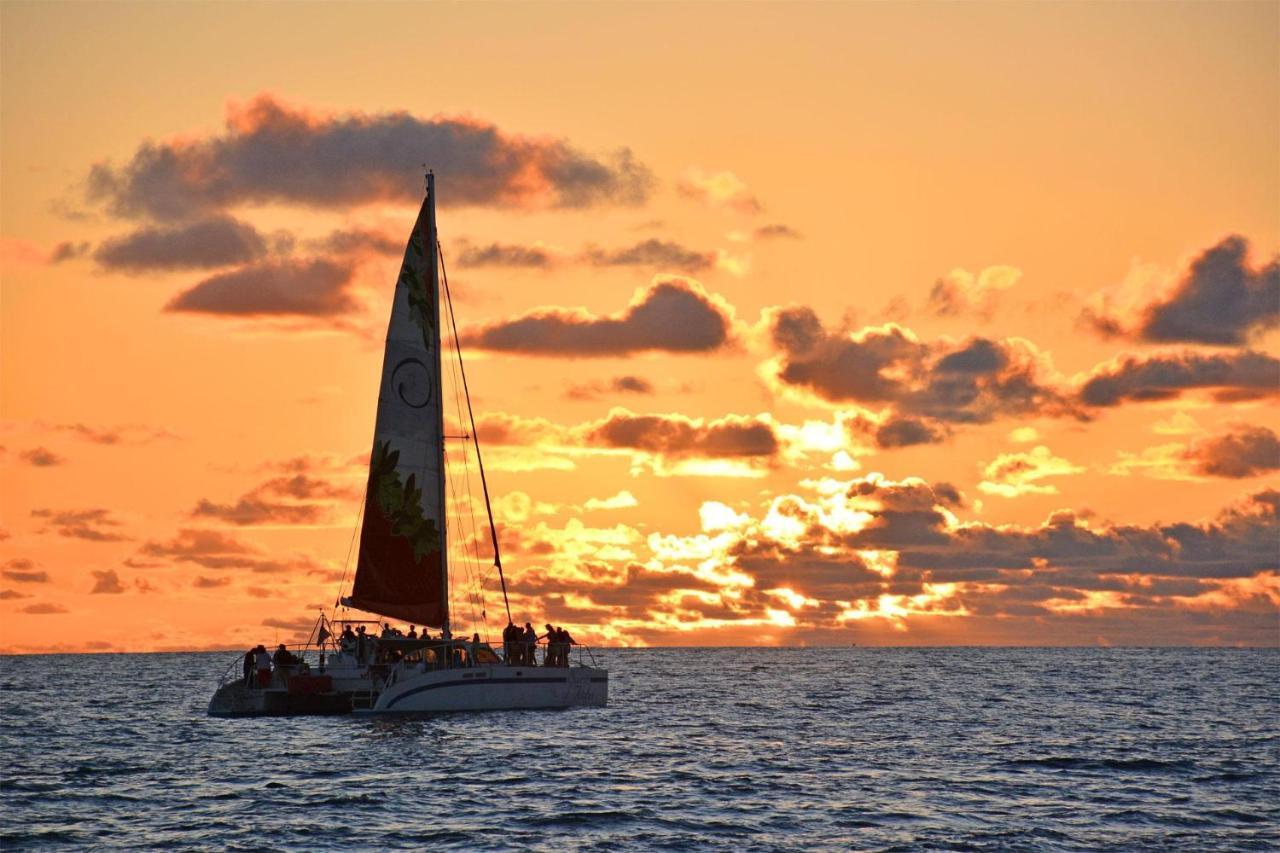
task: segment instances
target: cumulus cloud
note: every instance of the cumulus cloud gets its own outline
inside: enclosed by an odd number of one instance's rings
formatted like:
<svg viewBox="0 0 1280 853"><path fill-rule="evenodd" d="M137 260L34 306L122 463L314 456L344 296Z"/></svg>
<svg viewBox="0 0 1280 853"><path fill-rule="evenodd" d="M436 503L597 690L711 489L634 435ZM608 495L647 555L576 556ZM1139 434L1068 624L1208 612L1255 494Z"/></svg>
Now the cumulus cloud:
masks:
<svg viewBox="0 0 1280 853"><path fill-rule="evenodd" d="M734 336L733 310L720 297L708 294L695 280L675 277L659 277L648 287L637 291L630 305L622 312L606 316L595 315L582 309L544 308L513 319L486 324L462 331L462 344L483 349L541 356L613 357L654 350L681 353L711 352L727 345Z"/></svg>
<svg viewBox="0 0 1280 853"><path fill-rule="evenodd" d="M230 535L214 530L188 528L179 530L175 537L168 540L151 540L144 543L139 550L140 556L196 565L210 569L245 569L255 572L270 573L287 571L293 566L287 561L264 557L261 550Z"/></svg>
<svg viewBox="0 0 1280 853"><path fill-rule="evenodd" d="M1123 336L1154 343L1196 343L1214 345L1243 345L1261 333L1280 325L1280 256L1260 266L1250 265L1248 240L1233 234L1206 250L1192 261L1186 270L1149 301L1140 302L1121 293L1104 292L1095 297L1082 313L1082 320L1106 337Z"/></svg>
<svg viewBox="0 0 1280 853"><path fill-rule="evenodd" d="M459 247L455 257L455 263L460 268L521 268L548 269L561 259L561 252L539 245L529 246L513 244L493 243L478 245L464 241Z"/></svg>
<svg viewBox="0 0 1280 853"><path fill-rule="evenodd" d="M80 423L48 425L48 428L71 434L78 438L95 444L106 445L143 445L160 440L178 437L169 430L137 424L127 424L97 427Z"/></svg>
<svg viewBox="0 0 1280 853"><path fill-rule="evenodd" d="M719 207L728 207L740 213L751 215L760 213L763 208L759 201L742 180L732 172L724 171L709 173L697 168L691 168L677 181L676 190L684 197Z"/></svg>
<svg viewBox="0 0 1280 853"><path fill-rule="evenodd" d="M1188 452L1189 458L1193 460L1196 472L1204 475L1237 479L1255 476L1280 469L1280 438L1270 429L1260 426L1239 425L1229 433L1194 442Z"/></svg>
<svg viewBox="0 0 1280 853"><path fill-rule="evenodd" d="M1225 401L1258 398L1276 394L1280 387L1280 360L1261 352L1244 350L1230 353L1171 352L1148 355L1126 354L1095 368L1079 387L1079 401L1088 406L1097 407L1117 406L1127 401L1143 402L1175 399L1188 390L1212 389L1217 399Z"/></svg>
<svg viewBox="0 0 1280 853"><path fill-rule="evenodd" d="M1040 444L1030 451L1001 454L983 468L983 479L977 486L982 493L1010 498L1025 494L1054 494L1058 491L1054 485L1040 482L1044 479L1082 473L1085 469L1063 458L1054 456L1046 446Z"/></svg>
<svg viewBox="0 0 1280 853"><path fill-rule="evenodd" d="M630 491L622 490L610 497L602 499L590 498L583 504L583 508L589 511L594 510L615 510L632 508L638 506L639 502Z"/></svg>
<svg viewBox="0 0 1280 853"><path fill-rule="evenodd" d="M191 513L193 517L212 518L242 526L267 524L288 525L312 524L322 520L330 513L330 499L351 499L357 494L355 489L337 486L300 472L291 476L274 477L260 484L233 503L227 504L201 499Z"/></svg>
<svg viewBox="0 0 1280 853"><path fill-rule="evenodd" d="M698 456L708 458L770 458L779 452L780 444L772 422L761 417L752 418L732 415L710 421L673 414L637 415L620 408L612 410L606 418L579 428L584 444L604 447L633 449L675 458Z"/></svg>
<svg viewBox="0 0 1280 853"><path fill-rule="evenodd" d="M192 583L193 586L200 589L209 589L222 587L230 584L230 578L224 577L214 578L203 576L197 576Z"/></svg>
<svg viewBox="0 0 1280 853"><path fill-rule="evenodd" d="M40 532L52 532L63 537L102 542L126 541L129 537L120 532L121 523L113 517L107 508L95 508L79 510L55 510L43 508L30 511L32 517L44 520L46 525Z"/></svg>
<svg viewBox="0 0 1280 853"><path fill-rule="evenodd" d="M121 582L117 572L113 570L106 570L98 571L91 571L95 583L89 593L94 594L120 594L125 592L125 587Z"/></svg>
<svg viewBox="0 0 1280 853"><path fill-rule="evenodd" d="M7 562L4 569L0 569L0 577L19 583L48 583L50 579L48 573L42 570L34 570L32 561L24 559L15 559Z"/></svg>
<svg viewBox="0 0 1280 853"><path fill-rule="evenodd" d="M700 272L718 265L722 256L714 251L699 251L673 241L652 238L628 246L608 248L591 245L575 255L567 251L539 244L529 245L494 243L479 245L464 241L460 244L456 259L458 268L509 268L548 269L561 264L579 263L597 267L646 267L693 273Z"/></svg>
<svg viewBox="0 0 1280 853"><path fill-rule="evenodd" d="M322 237L307 241L307 246L313 250L330 255L357 255L366 253L391 256L397 255L405 251L405 239L373 229L354 226L334 230Z"/></svg>
<svg viewBox="0 0 1280 853"><path fill-rule="evenodd" d="M20 612L35 615L53 615L64 614L69 612L67 608L61 605L54 603L37 603L26 606L20 609Z"/></svg>
<svg viewBox="0 0 1280 853"><path fill-rule="evenodd" d="M289 316L328 317L352 312L359 307L347 290L355 270L352 264L328 258L302 259L286 258L255 263L205 279L174 297L165 307L165 311L246 317Z"/></svg>
<svg viewBox="0 0 1280 853"><path fill-rule="evenodd" d="M1198 480L1210 477L1240 479L1262 475L1280 469L1280 437L1266 427L1237 424L1224 434L1199 438L1189 444L1169 443L1146 448L1139 453L1120 452L1118 461L1109 468L1109 473L1125 476L1137 474L1157 479L1184 480Z"/></svg>
<svg viewBox="0 0 1280 853"><path fill-rule="evenodd" d="M612 378L606 383L596 382L573 384L566 392L566 396L571 399L584 400L596 399L602 396L612 394L624 394L647 395L654 393L654 387L649 381L641 377L632 375L625 375Z"/></svg>
<svg viewBox="0 0 1280 853"><path fill-rule="evenodd" d="M751 233L755 240L789 239L801 239L802 235L799 232L787 225L779 223L775 223L758 227Z"/></svg>
<svg viewBox="0 0 1280 853"><path fill-rule="evenodd" d="M86 241L65 241L57 244L51 252L48 259L50 264L57 264L83 257L89 254L92 248L90 243Z"/></svg>
<svg viewBox="0 0 1280 853"><path fill-rule="evenodd" d="M928 310L937 316L952 317L971 315L989 321L996 310L999 295L1015 285L1021 276L1021 271L1011 266L992 266L984 269L975 274L959 268L953 270L935 282L928 297Z"/></svg>
<svg viewBox="0 0 1280 853"><path fill-rule="evenodd" d="M608 250L593 246L584 252L585 261L595 266L633 266L665 268L685 272L700 272L713 266L717 259L716 253L693 250L675 242L656 239L648 239L629 247Z"/></svg>
<svg viewBox="0 0 1280 853"><path fill-rule="evenodd" d="M828 403L856 403L883 408L888 414L876 439L885 448L943 440L952 425L990 422L998 417L1033 414L1062 416L1076 414L1073 406L1050 379L1047 359L1028 342L1020 339L995 340L977 337L956 343L945 339L929 344L897 324L865 328L853 334L828 332L811 309L799 306L766 311L765 322L778 356L766 369L781 387L802 390Z"/></svg>
<svg viewBox="0 0 1280 853"><path fill-rule="evenodd" d="M253 226L228 216L213 216L207 219L174 226L148 226L106 241L95 250L93 257L103 268L131 273L223 267L258 260L268 252L268 243Z"/></svg>
<svg viewBox="0 0 1280 853"><path fill-rule="evenodd" d="M19 458L24 462L35 467L52 467L61 465L67 462L65 458L44 447L37 447L18 453Z"/></svg>
<svg viewBox="0 0 1280 853"><path fill-rule="evenodd" d="M509 134L490 124L462 118L422 119L403 112L324 114L286 105L264 93L246 104L229 108L224 132L202 138L142 143L126 164L102 163L93 166L88 180L88 196L118 216L187 219L238 205L280 203L346 209L366 202L415 202L423 192L419 163L428 162L440 177L440 204L503 207L583 207L644 202L654 182L650 172L625 148L602 156L585 153L564 140Z"/></svg>

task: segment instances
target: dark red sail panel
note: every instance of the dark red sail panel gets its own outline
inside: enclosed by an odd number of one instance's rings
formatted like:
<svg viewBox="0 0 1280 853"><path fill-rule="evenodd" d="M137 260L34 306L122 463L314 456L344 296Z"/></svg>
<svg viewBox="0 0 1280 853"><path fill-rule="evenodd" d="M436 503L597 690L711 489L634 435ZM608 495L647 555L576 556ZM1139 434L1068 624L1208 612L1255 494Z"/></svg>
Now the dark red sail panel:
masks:
<svg viewBox="0 0 1280 853"><path fill-rule="evenodd" d="M442 599L443 580L441 555L438 549L416 556L413 542L408 537L394 532L392 519L385 515L372 492L366 500L360 546L358 567L349 604L360 609L395 618L420 626L442 627L446 610ZM377 488L371 476L370 490Z"/></svg>

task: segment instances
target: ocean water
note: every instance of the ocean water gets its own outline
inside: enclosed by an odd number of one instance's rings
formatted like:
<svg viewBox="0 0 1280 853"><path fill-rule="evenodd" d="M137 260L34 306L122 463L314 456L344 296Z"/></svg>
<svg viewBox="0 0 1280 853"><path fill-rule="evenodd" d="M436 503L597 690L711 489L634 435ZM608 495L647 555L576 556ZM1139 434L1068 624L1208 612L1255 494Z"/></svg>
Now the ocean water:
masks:
<svg viewBox="0 0 1280 853"><path fill-rule="evenodd" d="M0 846L5 850L114 846L177 849L307 849L751 850L1080 849L1096 848L1269 849L1280 847L1280 657L1276 650L1107 649L615 649L596 653L611 672L609 708L376 719L354 717L230 720L206 718L206 703L230 653L0 657Z"/></svg>

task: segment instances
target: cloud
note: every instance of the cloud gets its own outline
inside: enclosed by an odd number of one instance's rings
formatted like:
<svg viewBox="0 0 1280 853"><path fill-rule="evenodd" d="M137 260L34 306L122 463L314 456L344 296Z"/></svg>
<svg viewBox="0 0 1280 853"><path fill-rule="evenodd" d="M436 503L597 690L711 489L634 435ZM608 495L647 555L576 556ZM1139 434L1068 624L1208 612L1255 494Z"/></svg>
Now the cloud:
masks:
<svg viewBox="0 0 1280 853"><path fill-rule="evenodd" d="M347 290L354 273L353 265L331 259L314 258L310 259L284 259L263 261L205 279L173 298L165 307L165 311L248 317L291 315L326 317L345 314L357 310L359 306Z"/></svg>
<svg viewBox="0 0 1280 853"><path fill-rule="evenodd" d="M0 570L0 576L12 581L20 583L48 583L50 579L48 573L42 570L31 570L32 564L27 560L11 560L6 564L6 568Z"/></svg>
<svg viewBox="0 0 1280 853"><path fill-rule="evenodd" d="M93 255L96 262L106 269L132 273L189 269L205 269L246 263L262 258L268 251L268 243L253 226L228 216L214 216L207 219L173 226L149 226L138 229L126 235L110 239L99 245Z"/></svg>
<svg viewBox="0 0 1280 853"><path fill-rule="evenodd" d="M595 382L571 385L565 395L571 399L584 400L592 400L607 394L629 394L648 395L654 393L654 387L649 381L641 377L632 375L623 375L612 379L607 383Z"/></svg>
<svg viewBox="0 0 1280 853"><path fill-rule="evenodd" d="M583 505L585 510L612 510L633 508L639 505L638 500L628 490L622 490L610 497L602 499L590 498Z"/></svg>
<svg viewBox="0 0 1280 853"><path fill-rule="evenodd" d="M868 327L854 334L828 332L810 307L797 306L766 310L764 322L778 355L766 368L767 375L782 388L803 391L829 404L857 403L885 408L887 418L877 438L882 447L893 447L939 441L947 436L951 425L987 423L999 417L1035 415L1065 416L1078 414L1051 379L1048 360L1027 341L1014 338L999 340L975 337L958 343L945 339L932 343L923 342L911 331L896 324Z"/></svg>
<svg viewBox="0 0 1280 853"><path fill-rule="evenodd" d="M1194 442L1188 452L1188 458L1193 460L1195 472L1203 475L1238 479L1255 476L1280 469L1280 438L1270 429L1260 426L1237 425L1230 433Z"/></svg>
<svg viewBox="0 0 1280 853"><path fill-rule="evenodd" d="M621 356L653 350L677 353L697 353L713 351L726 346L733 338L733 311L721 298L709 294L694 280L674 277L658 277L651 286L637 291L631 303L622 313L606 316L594 315L582 309L544 308L516 318L475 327L462 333L463 344L489 350L544 356L589 357Z"/></svg>
<svg viewBox="0 0 1280 853"><path fill-rule="evenodd" d="M335 229L323 237L307 241L308 247L320 253L332 255L357 255L368 253L379 255L393 256L401 254L405 249L405 240L374 229L358 227Z"/></svg>
<svg viewBox="0 0 1280 853"><path fill-rule="evenodd" d="M716 252L703 252L687 248L676 242L656 239L648 239L626 248L607 250L596 247L589 248L584 254L586 261L592 265L600 267L619 266L632 266L655 267L684 272L700 272L715 265L717 258Z"/></svg>
<svg viewBox="0 0 1280 853"><path fill-rule="evenodd" d="M1002 454L984 467L983 472L984 480L977 485L982 493L1010 498L1025 494L1054 494L1058 491L1054 485L1038 482L1050 477L1058 477L1080 473L1086 470L1063 458L1054 456L1045 445L1038 445L1030 451Z"/></svg>
<svg viewBox="0 0 1280 853"><path fill-rule="evenodd" d="M44 447L38 447L20 452L18 457L26 463L36 467L52 467L61 465L67 462L65 458Z"/></svg>
<svg viewBox="0 0 1280 853"><path fill-rule="evenodd" d="M678 193L685 197L719 207L727 207L744 214L753 215L762 212L762 205L741 179L732 172L726 171L708 173L696 168L690 168L678 181L676 187Z"/></svg>
<svg viewBox="0 0 1280 853"><path fill-rule="evenodd" d="M777 223L757 227L752 233L753 238L759 241L777 239L802 239L802 235L797 231L789 226L781 223Z"/></svg>
<svg viewBox="0 0 1280 853"><path fill-rule="evenodd" d="M492 243L485 245L477 245L464 241L459 247L454 261L459 268L521 268L548 269L561 259L560 253L547 247Z"/></svg>
<svg viewBox="0 0 1280 853"><path fill-rule="evenodd" d="M280 203L340 209L371 202L416 202L422 195L421 163L428 162L440 178L440 205L518 208L551 207L581 208L611 204L634 205L646 200L654 179L626 148L599 157L582 152L563 140L507 134L493 125L470 119L446 118L420 119L405 112L322 114L286 105L263 93L244 105L230 107L223 133L202 138L142 143L126 164L97 163L89 174L88 195L118 216L185 219L244 204Z"/></svg>
<svg viewBox="0 0 1280 853"><path fill-rule="evenodd" d="M188 528L179 530L175 537L167 541L153 540L145 542L138 551L144 557L168 559L178 562L194 564L211 569L244 569L261 573L284 572L293 567L289 562L264 558L261 550L220 531Z"/></svg>
<svg viewBox="0 0 1280 853"><path fill-rule="evenodd" d="M103 508L96 508L77 510L55 510L42 508L33 510L30 513L33 518L45 519L46 525L40 532L53 532L63 537L102 542L126 541L130 538L117 531L123 525L111 516L110 510Z"/></svg>
<svg viewBox="0 0 1280 853"><path fill-rule="evenodd" d="M95 581L94 585L91 590L91 594L120 594L125 592L125 588L121 583L118 574L113 570L91 571Z"/></svg>
<svg viewBox="0 0 1280 853"><path fill-rule="evenodd" d="M197 576L192 583L193 586L200 589L208 589L217 588L229 585L231 581L230 578L225 577L217 578L213 578L202 576Z"/></svg>
<svg viewBox="0 0 1280 853"><path fill-rule="evenodd" d="M0 590L0 600L17 600L29 598L32 596L31 595L12 590L4 589L6 590Z"/></svg>
<svg viewBox="0 0 1280 853"><path fill-rule="evenodd" d="M1249 262L1249 242L1241 236L1232 235L1206 250L1193 260L1185 271L1160 293L1144 303L1138 302L1141 296L1126 296L1123 287L1115 293L1105 291L1094 298L1081 315L1083 321L1105 337L1122 336L1153 343L1196 343L1214 345L1243 345L1264 332L1280 325L1280 255L1261 266L1251 266ZM1138 303L1118 306L1117 302Z"/></svg>
<svg viewBox="0 0 1280 853"><path fill-rule="evenodd" d="M1238 479L1262 475L1280 469L1280 437L1266 427L1236 424L1225 434L1200 438L1190 444L1170 443L1146 448L1137 454L1121 452L1118 461L1109 469L1109 473L1123 476L1139 474L1156 479L1193 481L1211 477Z"/></svg>
<svg viewBox="0 0 1280 853"><path fill-rule="evenodd" d="M693 457L718 458L769 459L780 451L780 443L771 421L761 417L754 418L732 415L710 421L673 414L638 415L616 407L602 420L579 428L583 443L589 446L632 449L675 459Z"/></svg>
<svg viewBox="0 0 1280 853"><path fill-rule="evenodd" d="M157 440L178 438L175 434L165 429L154 428L136 424L128 424L106 427L92 427L79 422L74 424L54 424L48 428L72 434L78 438L97 444L106 445L116 445L120 444L141 445L150 443Z"/></svg>
<svg viewBox="0 0 1280 853"><path fill-rule="evenodd" d="M1175 399L1188 390L1213 389L1218 400L1252 399L1276 394L1280 387L1280 360L1261 352L1246 350L1237 352L1209 354L1187 351L1147 355L1125 354L1095 368L1079 387L1079 401L1091 407L1112 407L1128 401L1143 402Z"/></svg>
<svg viewBox="0 0 1280 853"><path fill-rule="evenodd" d="M946 430L938 425L918 418L902 417L893 417L878 428L875 433L876 445L884 449L938 443L945 440L948 434Z"/></svg>
<svg viewBox="0 0 1280 853"><path fill-rule="evenodd" d="M23 613L37 615L51 615L64 614L69 612L64 606L52 603L35 603L19 609Z"/></svg>
<svg viewBox="0 0 1280 853"><path fill-rule="evenodd" d="M334 498L351 499L357 494L355 489L337 486L305 474L270 478L231 504L221 504L202 498L191 512L193 517L213 518L238 525L272 524L295 525L316 523L328 516L330 507L327 501Z"/></svg>
<svg viewBox="0 0 1280 853"><path fill-rule="evenodd" d="M91 244L86 241L75 242L65 241L57 244L49 255L48 263L57 264L87 256L91 249Z"/></svg>
<svg viewBox="0 0 1280 853"><path fill-rule="evenodd" d="M971 315L989 321L994 313L1001 293L1015 285L1021 276L1021 270L1008 266L991 266L975 274L959 268L953 270L935 282L928 297L928 310L937 316L952 317Z"/></svg>

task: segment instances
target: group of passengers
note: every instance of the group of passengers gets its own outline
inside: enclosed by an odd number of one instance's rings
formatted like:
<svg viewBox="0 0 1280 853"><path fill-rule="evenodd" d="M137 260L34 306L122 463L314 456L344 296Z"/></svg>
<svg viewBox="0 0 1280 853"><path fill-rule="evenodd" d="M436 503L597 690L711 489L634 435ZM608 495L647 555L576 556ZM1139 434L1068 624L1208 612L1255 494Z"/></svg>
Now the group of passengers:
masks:
<svg viewBox="0 0 1280 853"><path fill-rule="evenodd" d="M362 625L346 624L337 639L341 651L353 656L361 663L393 664L401 661L424 662L430 665L448 668L465 667L498 662L496 657L480 639L477 633L468 641L448 641L443 637L437 638L440 646L397 648L396 640L437 640L424 629L420 636L413 624L405 632L384 622L379 636L375 637ZM540 636L530 623L526 622L524 628L510 622L503 631L503 660L510 666L537 666L536 647L542 640L546 642L543 667L568 667L571 647L577 643L566 629L546 624L546 633Z"/></svg>
<svg viewBox="0 0 1280 853"><path fill-rule="evenodd" d="M544 657L544 666L568 667L570 646L577 643L565 629L546 624L546 634L540 637L529 622L522 628L510 621L503 631L504 659L509 666L537 666L535 650L539 639L546 639L547 647Z"/></svg>
<svg viewBox="0 0 1280 853"><path fill-rule="evenodd" d="M268 653L264 645L260 644L245 653L243 660L243 682L246 687L264 688L271 685L273 669L285 677L296 668L303 664L303 660L288 651L284 644L280 644L274 654Z"/></svg>

